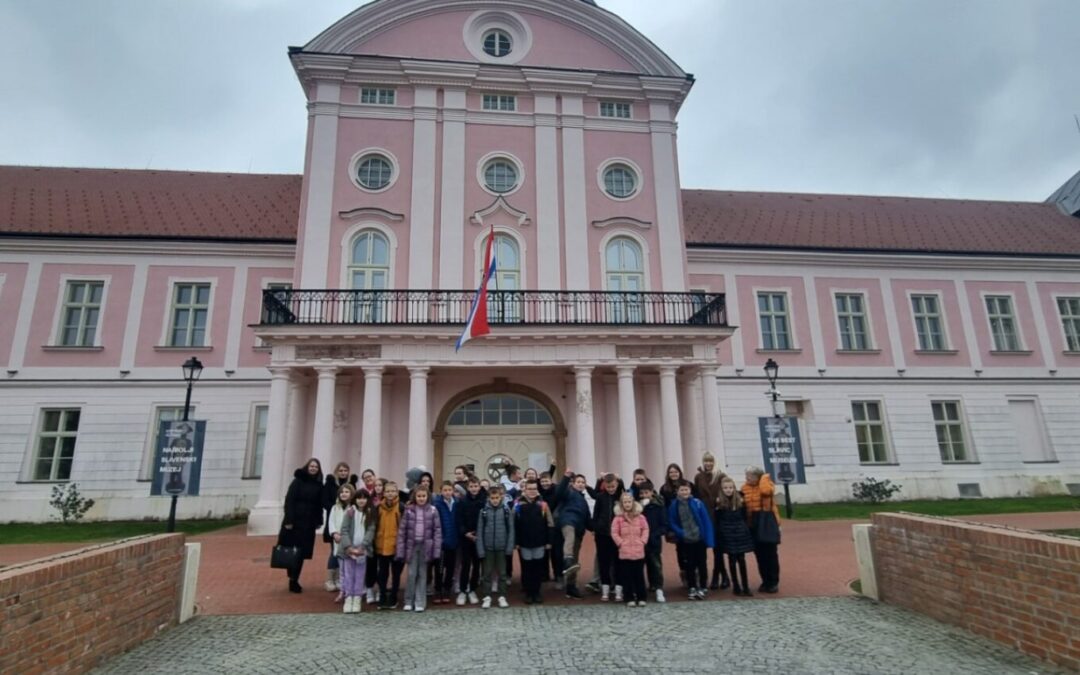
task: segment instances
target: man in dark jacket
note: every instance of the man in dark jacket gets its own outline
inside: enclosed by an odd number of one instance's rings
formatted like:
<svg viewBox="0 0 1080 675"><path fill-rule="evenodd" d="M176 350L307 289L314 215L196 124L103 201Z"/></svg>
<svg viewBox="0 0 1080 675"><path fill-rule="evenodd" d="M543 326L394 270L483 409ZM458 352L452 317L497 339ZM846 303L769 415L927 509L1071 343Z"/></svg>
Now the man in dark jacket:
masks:
<svg viewBox="0 0 1080 675"><path fill-rule="evenodd" d="M550 547L551 533L554 529L554 521L548 504L540 497L537 483L533 481L526 481L522 496L514 506L515 537L521 561L523 590L526 604L541 603L540 588L546 563L546 554Z"/></svg>
<svg viewBox="0 0 1080 675"><path fill-rule="evenodd" d="M651 481L647 480L637 485L640 502L643 506L643 513L649 525L649 539L645 549L646 555L646 565L650 590L655 592L656 601L661 603L666 602L663 589L662 549L664 538L668 531L666 510L663 501L655 491Z"/></svg>
<svg viewBox="0 0 1080 675"><path fill-rule="evenodd" d="M456 599L456 604L461 607L467 601L471 604L479 604L479 599L476 593L478 587L480 570L476 546L476 533L479 516L487 496L481 489L479 480L473 475L467 479L466 495L458 504L457 524L459 535L459 549L461 557L461 569L459 583L459 593Z"/></svg>
<svg viewBox="0 0 1080 675"><path fill-rule="evenodd" d="M561 533L564 541L562 550L567 597L578 599L583 597L576 585L577 574L580 569L579 555L582 538L591 517L590 508L585 496L587 488L587 479L581 474L576 475L569 469L556 490L556 498L559 503L559 511L557 526Z"/></svg>

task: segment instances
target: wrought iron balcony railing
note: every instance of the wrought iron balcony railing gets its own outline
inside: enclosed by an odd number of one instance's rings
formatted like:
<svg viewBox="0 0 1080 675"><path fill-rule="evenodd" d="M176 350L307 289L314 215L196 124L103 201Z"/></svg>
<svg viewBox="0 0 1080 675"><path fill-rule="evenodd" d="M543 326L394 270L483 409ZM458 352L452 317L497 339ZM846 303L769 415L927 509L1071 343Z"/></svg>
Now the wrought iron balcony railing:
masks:
<svg viewBox="0 0 1080 675"><path fill-rule="evenodd" d="M727 327L724 295L693 293L576 291L526 291L488 291L488 320L490 325L611 326L666 326ZM287 290L269 289L264 291L261 324L265 326L301 325L369 325L380 326L425 325L465 325L476 291L470 290Z"/></svg>

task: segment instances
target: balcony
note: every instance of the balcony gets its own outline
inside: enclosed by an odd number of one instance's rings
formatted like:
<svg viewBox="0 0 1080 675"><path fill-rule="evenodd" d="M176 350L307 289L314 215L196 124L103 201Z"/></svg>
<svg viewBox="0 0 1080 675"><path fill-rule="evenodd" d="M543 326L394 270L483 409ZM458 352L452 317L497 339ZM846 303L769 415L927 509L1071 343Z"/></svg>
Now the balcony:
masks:
<svg viewBox="0 0 1080 675"><path fill-rule="evenodd" d="M702 329L728 329L724 295L693 293L576 291L525 291L488 291L488 321L490 326L679 327ZM277 290L264 290L260 327L302 326L462 326L466 323L476 290Z"/></svg>

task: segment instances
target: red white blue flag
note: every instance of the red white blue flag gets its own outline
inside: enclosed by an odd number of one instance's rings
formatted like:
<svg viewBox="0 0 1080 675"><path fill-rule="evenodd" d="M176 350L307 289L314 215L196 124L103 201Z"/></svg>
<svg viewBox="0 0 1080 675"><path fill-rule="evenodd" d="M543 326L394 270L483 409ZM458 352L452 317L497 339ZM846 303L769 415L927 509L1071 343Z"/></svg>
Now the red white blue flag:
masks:
<svg viewBox="0 0 1080 675"><path fill-rule="evenodd" d="M455 351L459 350L464 344L470 340L490 333L487 312L487 290L490 279L494 276L496 269L496 260L493 247L495 234L493 225L485 245L484 264L481 282L471 307L466 325L456 345Z"/></svg>

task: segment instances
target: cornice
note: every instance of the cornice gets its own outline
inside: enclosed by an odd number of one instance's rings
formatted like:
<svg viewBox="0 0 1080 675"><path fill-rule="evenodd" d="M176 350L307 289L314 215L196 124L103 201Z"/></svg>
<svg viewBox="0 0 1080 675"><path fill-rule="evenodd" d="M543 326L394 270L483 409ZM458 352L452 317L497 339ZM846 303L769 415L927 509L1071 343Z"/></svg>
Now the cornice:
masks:
<svg viewBox="0 0 1080 675"><path fill-rule="evenodd" d="M178 239L147 240L101 239L79 239L56 237L43 238L3 238L3 253L84 254L125 255L145 255L159 258L166 247L170 256L222 257L257 256L287 259L291 261L296 257L295 244L247 242L203 242Z"/></svg>
<svg viewBox="0 0 1080 675"><path fill-rule="evenodd" d="M1080 257L1071 259L1010 256L934 254L905 254L884 252L850 252L762 249L686 247L686 258L688 263L746 264L789 266L794 269L801 265L841 267L871 267L948 270L999 270L1022 271L1032 270L1047 271L1080 272Z"/></svg>

